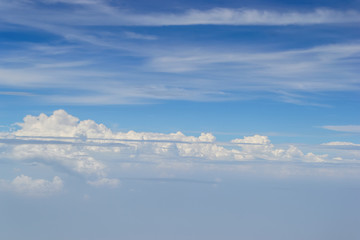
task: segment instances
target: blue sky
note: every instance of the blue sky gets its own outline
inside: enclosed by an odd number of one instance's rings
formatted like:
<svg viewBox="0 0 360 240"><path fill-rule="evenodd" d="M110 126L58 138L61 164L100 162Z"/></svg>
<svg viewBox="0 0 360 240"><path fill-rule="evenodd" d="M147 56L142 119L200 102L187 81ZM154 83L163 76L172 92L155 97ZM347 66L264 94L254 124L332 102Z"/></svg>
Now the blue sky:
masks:
<svg viewBox="0 0 360 240"><path fill-rule="evenodd" d="M360 234L355 223L359 223L358 192L360 145L360 69L360 0L305 1L195 1L27 0L0 0L0 198L2 202L0 224L6 228L0 234L3 239L145 239L240 239L297 239L354 239L358 239ZM237 230L237 220L242 227Z"/></svg>

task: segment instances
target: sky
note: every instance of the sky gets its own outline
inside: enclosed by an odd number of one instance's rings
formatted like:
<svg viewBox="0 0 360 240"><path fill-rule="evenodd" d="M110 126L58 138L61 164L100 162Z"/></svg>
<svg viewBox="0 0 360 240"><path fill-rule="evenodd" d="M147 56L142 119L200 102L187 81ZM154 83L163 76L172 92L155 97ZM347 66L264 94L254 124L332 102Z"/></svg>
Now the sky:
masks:
<svg viewBox="0 0 360 240"><path fill-rule="evenodd" d="M193 239L296 239L325 240L359 239L360 162L360 0L308 0L302 1L264 0L222 1L154 0L150 1L90 0L0 0L0 202L0 238L10 240L34 239L38 240Z"/></svg>

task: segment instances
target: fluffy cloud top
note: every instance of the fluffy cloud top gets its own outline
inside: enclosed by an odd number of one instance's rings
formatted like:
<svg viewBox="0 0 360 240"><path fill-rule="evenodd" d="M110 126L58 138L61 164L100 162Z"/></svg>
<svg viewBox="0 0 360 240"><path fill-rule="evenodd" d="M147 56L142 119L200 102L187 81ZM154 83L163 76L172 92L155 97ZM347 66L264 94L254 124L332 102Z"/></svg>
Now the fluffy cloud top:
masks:
<svg viewBox="0 0 360 240"><path fill-rule="evenodd" d="M255 159L272 160L297 160L317 162L324 161L323 156L317 156L311 153L305 154L295 146L291 146L287 149L276 149L267 136L256 135L232 140L230 147L226 147L216 142L216 138L210 133L202 133L199 137L191 136L187 136L180 132L167 134L147 132L113 132L108 128L102 124L98 124L91 120L85 120L81 121L63 110L56 110L52 115L48 116L44 114L37 116L26 116L23 123L18 124L21 128L13 134L18 137L25 136L30 137L67 137L68 145L50 144L44 144L36 146L23 145L15 147L14 155L18 158L22 159L32 157L42 157L56 159L66 166L80 173L92 173L103 174L105 164L101 161L95 160L92 156L94 152L107 152L118 153L131 158L150 156L164 156L170 158L200 158L212 160L251 160ZM75 142L80 140L83 141L83 145L76 145Z"/></svg>
<svg viewBox="0 0 360 240"><path fill-rule="evenodd" d="M245 137L242 139L236 139L232 140L233 143L244 144L246 145L242 145L243 154L249 159L255 159L276 160L295 161L314 162L324 162L327 156L328 155L317 155L310 153L304 154L301 150L296 147L292 145L287 149L276 149L267 136L254 135L254 136Z"/></svg>
<svg viewBox="0 0 360 240"><path fill-rule="evenodd" d="M137 132L133 131L125 132L114 132L102 124L98 124L92 120L84 120L82 121L63 110L58 110L49 116L42 114L35 116L29 115L25 117L23 123L17 123L22 128L12 134L17 137L29 137L26 139L31 139L37 137L50 137L55 138L62 137L66 137L69 144L49 144L27 145L25 144L15 147L13 153L16 158L22 159L34 157L40 157L58 160L64 165L78 172L87 173L99 173L106 167L102 161L96 160L92 157L92 152L107 152L118 153L132 158L153 155L160 155L171 158L202 158L212 160L251 160L255 159L274 160L298 160L319 162L317 161L324 161L323 156L316 156L312 154L305 154L295 146L291 146L287 149L277 149L271 142L267 136L254 135L232 140L228 148L217 142L216 139L211 133L203 133L199 136L187 136L180 132L167 134L147 132ZM82 144L75 144L80 141Z"/></svg>
<svg viewBox="0 0 360 240"><path fill-rule="evenodd" d="M95 138L99 137L104 138L109 138L113 137L112 132L102 124L97 124L91 120L79 121L79 119L69 114L63 110L57 110L50 116L43 114L38 115L40 116L33 116L29 115L25 117L23 123L17 123L22 128L14 133L17 136L40 136L63 137L81 137L83 136Z"/></svg>
<svg viewBox="0 0 360 240"><path fill-rule="evenodd" d="M304 153L295 146L291 145L287 148L279 148L274 145L267 136L255 135L235 139L227 143L217 142L215 137L210 133L203 133L199 136L187 136L180 132L167 134L161 133L131 131L127 132L114 132L103 124L99 124L91 120L80 120L63 110L55 110L52 115L41 114L37 116L26 115L23 122L17 125L21 128L16 131L2 134L2 144L0 148L0 153L3 158L15 160L19 163L24 162L39 162L57 170L62 169L84 177L89 185L99 187L103 186L116 187L121 182L116 178L108 178L109 172L117 168L136 168L139 162L146 162L159 169L187 169L197 165L206 168L220 166L215 164L224 161L229 162L248 163L255 160L264 162L319 162L332 161L327 155L319 155L312 153ZM62 181L58 176L51 181L35 179L22 175L10 182L2 181L2 185L19 192L34 193L40 195L59 191L62 187ZM11 140L11 144L7 143Z"/></svg>

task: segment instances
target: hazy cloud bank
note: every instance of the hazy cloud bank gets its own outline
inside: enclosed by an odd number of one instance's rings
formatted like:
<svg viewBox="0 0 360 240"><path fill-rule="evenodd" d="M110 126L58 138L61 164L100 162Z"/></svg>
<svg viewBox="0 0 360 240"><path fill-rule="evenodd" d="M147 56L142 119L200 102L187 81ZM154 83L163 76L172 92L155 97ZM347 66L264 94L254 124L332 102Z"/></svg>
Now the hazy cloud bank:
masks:
<svg viewBox="0 0 360 240"><path fill-rule="evenodd" d="M91 120L80 120L63 110L55 110L52 115L41 114L37 116L27 115L22 123L18 123L19 129L15 131L1 134L0 150L2 158L19 163L39 162L47 166L53 167L58 171L66 170L70 173L82 176L89 185L97 187L107 186L114 188L120 185L121 172L137 170L144 166L155 171L192 171L196 170L207 171L229 170L242 172L249 171L256 174L257 165L263 170L270 166L271 171L287 175L298 174L303 166L325 166L329 163L332 167L338 163L345 164L348 158L353 164L356 159L350 158L360 154L355 149L351 156L343 158L326 154L305 153L296 146L291 145L286 148L275 147L267 136L255 135L234 139L229 142L217 142L215 136L210 133L203 133L199 136L187 136L180 132L170 134L146 132L114 132L103 124L99 124ZM58 177L54 177L53 182L40 179L34 180L29 177L23 175L16 177L13 181L1 180L2 189L12 189L16 192L23 192L28 195L35 195L48 194L60 191L62 187L62 180ZM349 143L328 143L323 146L331 147L341 144L349 145ZM337 173L333 167L329 174ZM286 165L293 166L285 171Z"/></svg>
<svg viewBox="0 0 360 240"><path fill-rule="evenodd" d="M22 194L33 197L41 197L51 195L57 193L61 191L63 187L63 182L61 178L57 176L54 177L52 181L47 180L43 179L34 179L28 176L20 175L11 181L5 180L0 179L0 190L14 192L20 194Z"/></svg>

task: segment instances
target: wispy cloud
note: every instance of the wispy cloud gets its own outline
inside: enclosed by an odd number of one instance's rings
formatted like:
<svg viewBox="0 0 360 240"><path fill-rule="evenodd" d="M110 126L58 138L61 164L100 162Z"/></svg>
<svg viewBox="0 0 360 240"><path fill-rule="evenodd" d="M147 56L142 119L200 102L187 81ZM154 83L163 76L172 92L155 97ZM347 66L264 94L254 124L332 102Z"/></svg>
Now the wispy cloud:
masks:
<svg viewBox="0 0 360 240"><path fill-rule="evenodd" d="M330 149L343 150L345 150L349 152L348 150L352 151L353 158L354 157L359 157L360 155L360 144L351 142L348 142L337 141L333 142L329 142L321 144L321 145L326 147ZM355 158L354 160L356 160Z"/></svg>
<svg viewBox="0 0 360 240"><path fill-rule="evenodd" d="M330 9L316 9L312 11L305 12L264 10L240 8L241 9L221 8L215 8L207 10L199 10L193 9L180 13L150 13L142 14L123 11L113 6L109 5L104 1L42 1L48 4L47 8L37 6L35 1L21 2L12 2L2 3L2 17L6 22L25 25L33 27L44 28L48 25L71 25L76 26L93 25L142 26L160 26L183 25L202 25L206 24L219 25L289 25L293 24L298 25L320 24L343 23L351 23L360 21L360 16L359 12L353 10L341 11ZM77 6L77 8L69 8L63 10L52 7L52 3L60 3ZM9 10L23 13L15 17L5 13ZM45 23L39 20L45 20Z"/></svg>
<svg viewBox="0 0 360 240"><path fill-rule="evenodd" d="M356 133L360 133L360 125L329 125L327 126L323 126L324 129L328 129L329 130L343 132Z"/></svg>
<svg viewBox="0 0 360 240"><path fill-rule="evenodd" d="M330 142L322 144L322 145L329 146L360 146L360 144L358 144L350 142L343 142L338 141L334 142Z"/></svg>
<svg viewBox="0 0 360 240"><path fill-rule="evenodd" d="M154 40L159 39L155 36L151 35L146 35L133 32L126 32L124 33L126 37L132 39L149 40Z"/></svg>
<svg viewBox="0 0 360 240"><path fill-rule="evenodd" d="M226 48L216 51L210 48L180 47L174 49L164 46L161 50L143 46L128 46L128 54L140 59L139 64L123 71L112 68L105 70L101 67L107 64L96 58L89 62L86 55L82 55L78 49L75 54L79 61L66 61L53 59L49 61L47 56L40 56L32 50L27 51L28 56L23 59L13 59L11 66L0 69L0 82L2 86L10 87L16 91L2 92L5 94L26 92L36 94L38 99L51 103L96 105L101 104L119 104L140 103L161 100L223 101L224 100L238 100L265 96L261 93L275 94L280 101L298 104L322 105L305 98L305 94L332 91L358 91L360 87L358 67L359 61L356 57L360 51L359 44L333 44L293 50L267 51L231 50ZM39 93L38 89L53 89L53 94ZM227 71L219 70L225 65ZM65 57L72 58L73 53ZM100 78L102 84L97 84ZM71 94L76 90L77 94Z"/></svg>
<svg viewBox="0 0 360 240"><path fill-rule="evenodd" d="M23 92L36 95L36 101L52 104L98 105L107 104L139 104L170 100L211 101L242 100L255 99L270 95L276 100L301 105L326 106L315 99L309 99L307 95L333 91L359 91L359 60L360 46L357 41L289 49L265 49L249 48L247 44L235 47L224 44L220 47L209 45L205 42L198 44L180 44L175 46L163 41L161 36L129 27L124 30L116 31L110 26L159 26L204 24L227 25L297 25L353 23L359 22L360 14L355 11L343 11L327 9L316 9L305 12L246 9L219 8L204 10L191 10L173 13L167 12L140 13L122 10L106 1L80 0L76 1L58 0L42 1L1 1L0 14L0 22L16 27L16 31L27 30L43 31L58 36L57 41L34 44L25 43L7 51L1 60L0 77L0 85L10 90L2 91L1 95L19 95Z"/></svg>
<svg viewBox="0 0 360 240"><path fill-rule="evenodd" d="M216 9L204 10L190 10L184 13L178 14L160 14L138 15L129 15L125 17L125 22L130 25L166 26L173 25L198 25L202 24L225 25L288 25L293 24L297 25L318 24L339 23L360 22L360 14L355 11L350 11L344 12L328 9L317 9L314 11L304 13L296 12L287 12L265 11L254 9L237 9L215 8Z"/></svg>
<svg viewBox="0 0 360 240"><path fill-rule="evenodd" d="M66 62L48 63L40 63L35 65L34 67L37 68L53 68L51 69L60 68L69 68L85 66L91 64L91 62L87 61L78 61L76 62Z"/></svg>
<svg viewBox="0 0 360 240"><path fill-rule="evenodd" d="M33 93L25 92L5 91L0 91L0 95L4 95L15 96L31 96L35 95Z"/></svg>

